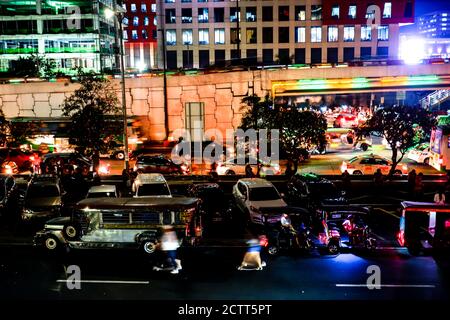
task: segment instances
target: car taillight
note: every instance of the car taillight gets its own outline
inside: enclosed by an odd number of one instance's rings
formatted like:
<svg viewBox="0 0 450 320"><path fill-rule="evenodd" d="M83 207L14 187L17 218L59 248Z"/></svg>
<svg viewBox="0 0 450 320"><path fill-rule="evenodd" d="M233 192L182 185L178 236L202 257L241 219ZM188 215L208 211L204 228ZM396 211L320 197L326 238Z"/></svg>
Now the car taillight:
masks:
<svg viewBox="0 0 450 320"><path fill-rule="evenodd" d="M34 156L30 156L29 159L31 161L35 161L35 157Z"/></svg>
<svg viewBox="0 0 450 320"><path fill-rule="evenodd" d="M401 247L402 245L402 248L405 244L404 232L403 231L399 231L397 234L397 240Z"/></svg>

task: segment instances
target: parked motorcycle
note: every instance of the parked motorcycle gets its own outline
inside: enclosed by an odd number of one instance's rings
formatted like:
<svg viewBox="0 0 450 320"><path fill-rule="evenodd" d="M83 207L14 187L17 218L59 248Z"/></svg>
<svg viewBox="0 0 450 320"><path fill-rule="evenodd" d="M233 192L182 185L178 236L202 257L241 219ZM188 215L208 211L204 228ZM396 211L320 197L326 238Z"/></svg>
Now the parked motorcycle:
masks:
<svg viewBox="0 0 450 320"><path fill-rule="evenodd" d="M274 256L280 253L280 251L296 250L300 250L311 251L314 247L314 243L311 237L311 233L309 228L303 228L297 231L298 230L290 229L284 231L282 227L275 229L269 233L267 250L268 254Z"/></svg>

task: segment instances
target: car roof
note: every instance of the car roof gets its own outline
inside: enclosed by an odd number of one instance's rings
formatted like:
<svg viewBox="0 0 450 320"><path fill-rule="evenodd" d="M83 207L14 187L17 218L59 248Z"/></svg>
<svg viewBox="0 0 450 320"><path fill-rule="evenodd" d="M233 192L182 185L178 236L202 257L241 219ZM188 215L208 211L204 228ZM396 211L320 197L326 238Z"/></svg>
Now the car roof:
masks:
<svg viewBox="0 0 450 320"><path fill-rule="evenodd" d="M118 209L126 207L149 208L162 208L166 207L173 208L188 208L193 206L198 203L199 199L190 197L180 196L182 197L150 197L128 198L91 198L85 199L81 201L76 204L76 208L80 209L84 209L88 208L93 209L112 209L116 208Z"/></svg>
<svg viewBox="0 0 450 320"><path fill-rule="evenodd" d="M270 182L264 179L260 178L242 178L244 179L239 179L238 182L240 182L246 185L250 188L267 187L273 187L273 184Z"/></svg>
<svg viewBox="0 0 450 320"><path fill-rule="evenodd" d="M96 193L111 192L115 192L116 190L116 186L114 185L102 185L98 186L93 186L89 189L88 193Z"/></svg>
<svg viewBox="0 0 450 320"><path fill-rule="evenodd" d="M141 184L151 184L162 183L166 183L166 180L162 174L158 173L142 173L137 175L136 180L138 182Z"/></svg>

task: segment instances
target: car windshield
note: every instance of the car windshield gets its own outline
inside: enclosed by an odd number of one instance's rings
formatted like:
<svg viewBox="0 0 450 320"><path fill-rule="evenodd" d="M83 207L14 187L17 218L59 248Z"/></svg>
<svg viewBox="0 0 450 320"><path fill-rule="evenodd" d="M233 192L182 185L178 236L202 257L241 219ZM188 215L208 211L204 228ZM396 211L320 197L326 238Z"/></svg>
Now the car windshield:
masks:
<svg viewBox="0 0 450 320"><path fill-rule="evenodd" d="M115 197L115 193L111 192L95 192L93 193L88 193L87 199L88 198L97 198L106 197L110 197L114 198Z"/></svg>
<svg viewBox="0 0 450 320"><path fill-rule="evenodd" d="M32 185L28 188L27 193L27 198L35 198L52 197L56 197L60 196L57 186L53 185Z"/></svg>
<svg viewBox="0 0 450 320"><path fill-rule="evenodd" d="M251 188L250 191L250 195L249 200L252 201L261 201L272 200L276 200L280 199L280 196L277 191L274 187L259 187L257 188Z"/></svg>
<svg viewBox="0 0 450 320"><path fill-rule="evenodd" d="M140 185L138 189L137 196L166 196L170 195L170 191L165 183L155 183L153 184L146 184Z"/></svg>

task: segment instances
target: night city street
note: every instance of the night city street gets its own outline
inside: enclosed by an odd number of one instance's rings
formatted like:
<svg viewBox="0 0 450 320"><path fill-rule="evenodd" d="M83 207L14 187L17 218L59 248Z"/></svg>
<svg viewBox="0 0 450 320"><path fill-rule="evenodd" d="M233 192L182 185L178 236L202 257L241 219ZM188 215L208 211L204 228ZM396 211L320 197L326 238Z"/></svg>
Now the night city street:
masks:
<svg viewBox="0 0 450 320"><path fill-rule="evenodd" d="M337 0L70 0L0 0L0 306L12 308L1 315L18 317L27 310L33 316L66 318L72 316L133 319L136 312L150 319L199 319L377 318L419 318L418 309L431 319L450 300L450 8L449 0L362 0L353 2Z"/></svg>

